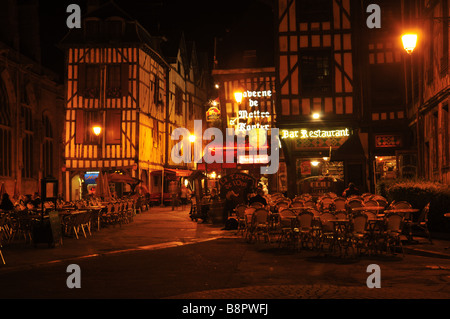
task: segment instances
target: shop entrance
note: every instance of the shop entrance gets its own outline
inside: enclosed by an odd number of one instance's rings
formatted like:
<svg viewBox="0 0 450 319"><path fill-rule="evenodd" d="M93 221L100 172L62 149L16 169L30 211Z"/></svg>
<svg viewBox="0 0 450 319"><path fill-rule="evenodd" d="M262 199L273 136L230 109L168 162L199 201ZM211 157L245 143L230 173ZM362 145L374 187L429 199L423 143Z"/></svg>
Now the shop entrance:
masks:
<svg viewBox="0 0 450 319"><path fill-rule="evenodd" d="M375 186L379 181L384 180L390 180L398 178L397 156L375 156L374 164Z"/></svg>
<svg viewBox="0 0 450 319"><path fill-rule="evenodd" d="M339 193L343 190L344 182L344 167L343 162L337 161L330 161L329 158L323 158L306 157L302 158L297 158L296 161L297 189L297 194L310 193L308 194L318 195L330 192Z"/></svg>

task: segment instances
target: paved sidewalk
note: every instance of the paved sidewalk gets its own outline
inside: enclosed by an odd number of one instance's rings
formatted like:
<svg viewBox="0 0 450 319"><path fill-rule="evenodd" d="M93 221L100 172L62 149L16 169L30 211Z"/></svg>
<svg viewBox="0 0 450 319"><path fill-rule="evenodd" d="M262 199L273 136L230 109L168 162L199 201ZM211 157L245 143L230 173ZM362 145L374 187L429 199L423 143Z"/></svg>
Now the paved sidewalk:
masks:
<svg viewBox="0 0 450 319"><path fill-rule="evenodd" d="M0 271L8 271L19 268L38 266L59 261L80 258L86 258L101 255L118 253L135 250L154 249L159 249L178 246L223 237L234 236L233 232L221 230L222 225L205 224L193 222L189 217L189 206L184 209L178 208L174 210L170 207L153 207L146 211L136 215L133 222L119 226L108 226L99 230L92 230L92 234L85 239L81 233L79 239L67 237L63 237L63 244L50 249L47 244L39 244L35 246L22 240L15 239L13 243L3 243L2 251L7 265L0 265Z"/></svg>
<svg viewBox="0 0 450 319"><path fill-rule="evenodd" d="M448 283L450 279L450 251L444 248L450 246L450 241L436 240L431 245L423 238L417 238L419 243L405 246L406 259L365 258L359 261L328 259L323 259L314 252L296 253L280 250L275 246L248 244L234 231L223 230L222 225L204 224L191 221L188 210L155 207L136 216L133 222L122 226L102 228L87 238L65 238L62 246L50 248L45 245L35 246L22 242L4 245L3 252L8 265L0 266L0 276L18 289L17 294L24 296L24 284L31 295L35 289L45 289L39 284L47 277L54 280L67 274L59 269L70 262L103 270L105 265L116 265L120 272L120 263L127 261L137 269L135 273L126 275L128 280L113 283L103 277L115 271L115 266L106 274L97 271L93 279L96 284L102 280L113 286L106 291L97 291L98 285L92 284L93 290L80 290L82 298L105 296L116 298L219 299L357 299L450 298ZM383 289L368 289L365 285L367 265L379 262L383 264ZM59 291L54 288L49 292L43 291L51 296L66 296L68 292L65 286ZM85 274L84 281L87 287L91 283ZM150 280L143 275L148 272L153 275ZM100 266L93 266L89 258L97 262ZM20 280L24 281L22 285L15 284ZM96 259L97 255L106 257Z"/></svg>
<svg viewBox="0 0 450 319"><path fill-rule="evenodd" d="M2 251L7 265L0 265L0 271L8 271L19 268L38 266L70 259L87 258L102 255L119 253L136 250L152 250L178 246L226 237L237 237L235 231L222 230L223 225L214 225L210 223L193 222L189 217L189 205L185 209L177 208L173 211L171 207L152 207L147 211L136 215L133 222L120 226L110 226L93 231L91 236L85 238L81 235L80 239L63 237L63 245L51 249L45 244L39 244L35 246L22 240L16 240L12 243L4 243ZM415 237L419 241L414 244L406 244L404 248L406 253L450 259L450 241L434 239L432 245L425 238Z"/></svg>

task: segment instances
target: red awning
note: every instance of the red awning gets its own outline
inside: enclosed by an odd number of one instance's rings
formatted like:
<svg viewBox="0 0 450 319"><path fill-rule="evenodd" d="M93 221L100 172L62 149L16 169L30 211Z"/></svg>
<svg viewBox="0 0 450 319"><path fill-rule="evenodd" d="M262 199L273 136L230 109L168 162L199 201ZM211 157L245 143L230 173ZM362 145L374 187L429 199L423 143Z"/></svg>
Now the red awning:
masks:
<svg viewBox="0 0 450 319"><path fill-rule="evenodd" d="M176 176L183 177L187 177L191 175L193 171L189 170L171 169L164 169L164 174L171 174L171 175L175 174ZM153 171L149 174L154 175L162 175L162 170L155 170L157 171Z"/></svg>

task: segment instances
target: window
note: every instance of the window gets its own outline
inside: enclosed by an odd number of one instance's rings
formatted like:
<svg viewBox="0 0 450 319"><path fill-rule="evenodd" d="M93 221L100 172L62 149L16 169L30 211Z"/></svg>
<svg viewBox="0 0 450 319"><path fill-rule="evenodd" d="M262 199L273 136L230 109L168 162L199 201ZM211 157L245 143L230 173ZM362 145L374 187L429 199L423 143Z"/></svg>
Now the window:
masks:
<svg viewBox="0 0 450 319"><path fill-rule="evenodd" d="M101 27L100 22L99 20L94 20L90 19L92 20L86 20L85 23L85 35L87 40L92 41L98 40L100 36Z"/></svg>
<svg viewBox="0 0 450 319"><path fill-rule="evenodd" d="M99 98L100 94L100 84L101 72L99 64L79 64L78 83L78 94L83 96L86 98Z"/></svg>
<svg viewBox="0 0 450 319"><path fill-rule="evenodd" d="M121 91L122 87L121 74L121 66L122 65L118 64L107 65L107 78L106 97L111 98L118 98L122 96L122 92Z"/></svg>
<svg viewBox="0 0 450 319"><path fill-rule="evenodd" d="M153 133L152 131L153 137L153 147L157 148L159 144L159 124L157 119L153 119Z"/></svg>
<svg viewBox="0 0 450 319"><path fill-rule="evenodd" d="M438 141L438 112L434 112L432 116L432 129L433 151L433 168L436 169L438 168L438 162L439 158L438 156L439 152Z"/></svg>
<svg viewBox="0 0 450 319"><path fill-rule="evenodd" d="M332 13L332 0L296 0L296 6L297 22L314 22L331 21Z"/></svg>
<svg viewBox="0 0 450 319"><path fill-rule="evenodd" d="M190 95L188 96L189 102L189 108L188 112L189 116L189 120L193 120L192 119L194 115L194 111L193 100L192 95Z"/></svg>
<svg viewBox="0 0 450 319"><path fill-rule="evenodd" d="M161 101L160 100L160 93L159 80L155 75L154 92L154 97L153 95L155 105L157 106L159 105Z"/></svg>
<svg viewBox="0 0 450 319"><path fill-rule="evenodd" d="M11 126L11 117L8 100L7 97L7 93L5 88L3 82L0 81L0 125Z"/></svg>
<svg viewBox="0 0 450 319"><path fill-rule="evenodd" d="M5 88L3 82L0 81L0 176L11 176L12 174L11 160L12 152L11 120L9 108L9 104L7 98L7 93Z"/></svg>
<svg viewBox="0 0 450 319"><path fill-rule="evenodd" d="M110 40L118 40L121 38L123 31L123 23L121 20L117 20L113 19L115 20L108 20L107 23L107 29L108 35Z"/></svg>
<svg viewBox="0 0 450 319"><path fill-rule="evenodd" d="M106 144L120 144L121 142L121 135L122 127L121 129L122 124L121 119L122 121L122 111L120 110L109 110L107 111L106 112L106 128L105 132Z"/></svg>
<svg viewBox="0 0 450 319"><path fill-rule="evenodd" d="M22 141L22 163L23 167L22 172L22 177L27 178L33 178L33 165L35 153L34 155L33 150L33 140L34 142L33 134L32 117L32 113L31 108L23 105L21 109L22 113L22 117L24 121L24 135Z"/></svg>
<svg viewBox="0 0 450 319"><path fill-rule="evenodd" d="M52 176L53 174L53 135L52 128L50 120L48 116L44 115L43 122L44 130L44 134L43 157L43 173L44 177L47 176Z"/></svg>
<svg viewBox="0 0 450 319"><path fill-rule="evenodd" d="M449 33L448 20L443 19L441 22L442 24L442 37L443 41L442 46L442 55L440 63L440 72L441 76L445 76L448 74L449 60ZM448 16L448 0L442 0L442 11L440 12L447 13L447 18Z"/></svg>
<svg viewBox="0 0 450 319"><path fill-rule="evenodd" d="M332 90L331 61L330 55L328 52L316 51L300 56L301 69L300 70L302 92L304 96L311 95L315 95L330 94Z"/></svg>
<svg viewBox="0 0 450 319"><path fill-rule="evenodd" d="M182 90L178 87L176 87L175 92L175 113L180 115L181 113L182 115L183 96L183 94Z"/></svg>
<svg viewBox="0 0 450 319"><path fill-rule="evenodd" d="M450 167L450 138L449 133L450 135L449 120L449 115L448 104L447 104L443 106L442 111L442 134L443 156L443 161L442 166L445 167Z"/></svg>
<svg viewBox="0 0 450 319"><path fill-rule="evenodd" d="M99 143L100 139L94 133L92 129L94 125L100 125L101 127L102 122L101 117L101 113L98 111L92 111L76 110L76 126L75 139L75 143L80 144L95 144Z"/></svg>

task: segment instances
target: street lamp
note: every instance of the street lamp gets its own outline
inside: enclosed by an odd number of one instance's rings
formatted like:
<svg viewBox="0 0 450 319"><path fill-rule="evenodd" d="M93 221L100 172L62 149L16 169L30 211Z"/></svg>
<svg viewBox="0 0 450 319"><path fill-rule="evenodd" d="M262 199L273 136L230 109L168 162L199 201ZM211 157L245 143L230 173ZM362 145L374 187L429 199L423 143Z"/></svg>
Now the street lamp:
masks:
<svg viewBox="0 0 450 319"><path fill-rule="evenodd" d="M418 35L417 33L410 32L402 35L401 39L402 39L403 46L405 50L410 56L411 78L411 110L414 106L414 100L415 96L414 89L414 74L413 61L413 57L412 53L416 47L417 43ZM420 143L421 143L419 122L420 120L420 104L416 112L416 125L417 145L418 155L417 153L418 168L418 172L420 176L421 170L422 165L421 160L421 147Z"/></svg>
<svg viewBox="0 0 450 319"><path fill-rule="evenodd" d="M408 54L411 54L415 48L417 43L417 38L418 38L417 34L413 33L407 33L403 35L402 36L402 40L403 46L405 50Z"/></svg>

